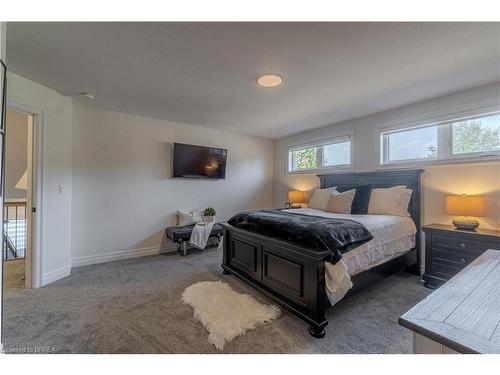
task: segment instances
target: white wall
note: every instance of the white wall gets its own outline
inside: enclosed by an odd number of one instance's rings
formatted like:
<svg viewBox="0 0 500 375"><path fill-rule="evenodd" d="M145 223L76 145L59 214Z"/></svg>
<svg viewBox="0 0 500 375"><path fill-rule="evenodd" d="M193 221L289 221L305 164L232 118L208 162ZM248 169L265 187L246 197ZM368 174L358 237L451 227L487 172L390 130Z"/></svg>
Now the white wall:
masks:
<svg viewBox="0 0 500 375"><path fill-rule="evenodd" d="M5 198L8 200L23 199L27 199L27 191L15 187L17 183L27 169L28 145L28 134L29 116L26 114L8 110L6 118L7 130L6 134L5 167Z"/></svg>
<svg viewBox="0 0 500 375"><path fill-rule="evenodd" d="M354 163L354 171L369 171L377 169L379 160L378 147L378 130L383 127L419 121L430 121L451 114L473 109L478 107L495 105L500 109L500 82L499 82L388 111L309 131L276 140L274 151L274 204L281 207L286 200L287 190L312 190L318 186L319 181L315 174L286 175L286 149L288 144L331 136L349 131L353 131ZM451 223L452 217L444 214L444 196L449 193L484 194L486 198L486 217L480 219L481 227L499 229L500 217L500 161L470 164L436 165L423 165L425 172L423 176L423 224L438 223Z"/></svg>
<svg viewBox="0 0 500 375"><path fill-rule="evenodd" d="M9 104L20 105L41 114L37 124L38 139L43 142L42 173L39 177L41 182L41 200L36 203L38 210L37 215L42 215L41 240L41 262L42 266L41 283L43 285L70 274L71 270L71 161L72 106L71 99L34 82L12 73L8 73L8 98ZM59 191L59 184L64 190L60 195Z"/></svg>
<svg viewBox="0 0 500 375"><path fill-rule="evenodd" d="M126 114L106 111L75 105L73 112L72 221L72 254L74 266L121 258L125 256L144 255L168 250L163 234L165 228L175 223L175 210L211 206L217 209L217 220L223 220L242 210L272 206L273 195L273 141L201 127L179 124ZM195 180L171 178L171 146L176 142L228 148L228 162L225 180Z"/></svg>

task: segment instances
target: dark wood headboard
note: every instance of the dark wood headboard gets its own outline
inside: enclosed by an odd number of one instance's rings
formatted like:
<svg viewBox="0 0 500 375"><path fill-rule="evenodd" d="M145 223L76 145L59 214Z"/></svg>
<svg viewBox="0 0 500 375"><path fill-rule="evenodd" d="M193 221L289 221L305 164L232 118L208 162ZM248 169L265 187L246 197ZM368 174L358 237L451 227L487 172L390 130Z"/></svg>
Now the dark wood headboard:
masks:
<svg viewBox="0 0 500 375"><path fill-rule="evenodd" d="M326 188L343 185L352 185L356 186L363 185L370 185L374 188L386 188L400 185L404 185L413 190L412 196L408 210L417 228L416 239L416 245L418 261L420 267L420 244L421 212L421 174L425 171L422 169L410 169L408 170L393 170L369 172L340 173L334 174L321 174L317 176L320 178L320 188Z"/></svg>

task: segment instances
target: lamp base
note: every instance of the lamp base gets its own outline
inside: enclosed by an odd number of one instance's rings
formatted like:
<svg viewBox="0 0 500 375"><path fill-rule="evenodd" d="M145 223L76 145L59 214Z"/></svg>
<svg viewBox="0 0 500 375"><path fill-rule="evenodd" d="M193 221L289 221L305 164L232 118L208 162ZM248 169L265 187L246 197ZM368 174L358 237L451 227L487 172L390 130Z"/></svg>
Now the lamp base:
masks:
<svg viewBox="0 0 500 375"><path fill-rule="evenodd" d="M459 216L454 218L452 222L454 226L458 229L463 230L475 231L479 226L479 224L478 220L472 217L463 216Z"/></svg>
<svg viewBox="0 0 500 375"><path fill-rule="evenodd" d="M302 205L298 203L294 203L289 202L285 203L285 205L286 210L287 209L298 208L302 208Z"/></svg>

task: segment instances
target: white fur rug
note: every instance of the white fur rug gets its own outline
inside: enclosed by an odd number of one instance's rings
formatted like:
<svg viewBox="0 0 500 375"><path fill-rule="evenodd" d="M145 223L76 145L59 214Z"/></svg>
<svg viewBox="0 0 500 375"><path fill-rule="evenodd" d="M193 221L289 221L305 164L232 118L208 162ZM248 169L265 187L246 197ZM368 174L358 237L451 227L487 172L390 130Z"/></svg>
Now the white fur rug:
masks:
<svg viewBox="0 0 500 375"><path fill-rule="evenodd" d="M194 311L194 318L200 321L209 332L208 341L221 351L226 344L238 336L244 334L247 330L252 329L264 323L279 318L281 311L276 305L264 305L248 294L242 294L235 291L227 284L220 281L212 282L206 281L196 283L186 288L182 295L182 301L192 307Z"/></svg>

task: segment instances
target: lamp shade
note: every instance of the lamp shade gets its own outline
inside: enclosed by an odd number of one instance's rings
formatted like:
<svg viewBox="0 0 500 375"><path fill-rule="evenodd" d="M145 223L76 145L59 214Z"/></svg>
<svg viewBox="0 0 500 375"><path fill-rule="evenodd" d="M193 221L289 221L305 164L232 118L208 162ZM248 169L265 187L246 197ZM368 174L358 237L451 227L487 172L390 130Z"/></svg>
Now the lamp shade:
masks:
<svg viewBox="0 0 500 375"><path fill-rule="evenodd" d="M450 215L466 216L470 216L479 217L484 216L484 201L482 196L455 195L446 197L446 213Z"/></svg>
<svg viewBox="0 0 500 375"><path fill-rule="evenodd" d="M303 203L305 199L304 196L304 192L302 191L289 191L288 194L288 201L291 203Z"/></svg>

